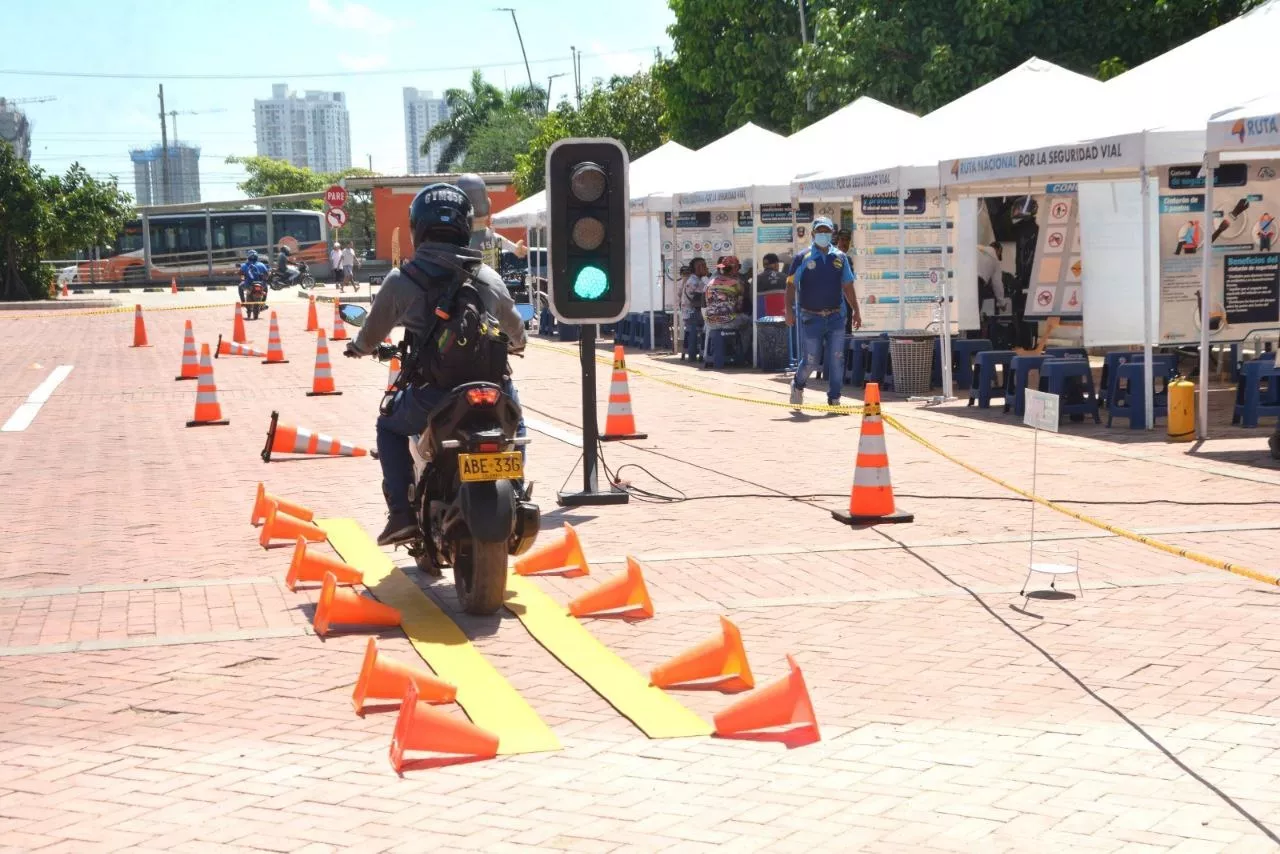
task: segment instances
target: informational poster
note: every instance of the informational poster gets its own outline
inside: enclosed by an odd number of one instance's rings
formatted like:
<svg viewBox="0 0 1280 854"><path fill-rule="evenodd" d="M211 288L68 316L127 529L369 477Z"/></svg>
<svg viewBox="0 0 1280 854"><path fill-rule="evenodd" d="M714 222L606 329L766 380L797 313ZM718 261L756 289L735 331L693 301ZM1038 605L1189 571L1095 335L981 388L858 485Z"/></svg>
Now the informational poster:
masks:
<svg viewBox="0 0 1280 854"><path fill-rule="evenodd" d="M681 268L688 265L693 258L700 257L706 260L709 268L714 267L717 257L734 253L734 236L736 213L729 211L680 212L678 217L670 213L664 213L662 235L662 254L665 271L669 280L679 280Z"/></svg>
<svg viewBox="0 0 1280 854"><path fill-rule="evenodd" d="M1035 196L1039 231L1024 318L1056 316L1066 319L1079 319L1083 313L1082 272L1077 184L1048 184L1045 196Z"/></svg>
<svg viewBox="0 0 1280 854"><path fill-rule="evenodd" d="M922 190L911 190L903 202L904 212L899 223L899 202L897 193L863 196L852 215L854 268L858 281L857 287L864 331L922 330L934 323L936 302L940 296L938 287L930 283L929 270L946 266L946 255L951 252L952 221L944 221L936 196L930 197Z"/></svg>
<svg viewBox="0 0 1280 854"><path fill-rule="evenodd" d="M1280 329L1280 248L1277 244L1276 216L1280 213L1280 181L1276 180L1280 161L1255 161L1247 163L1225 163L1215 171L1212 195L1212 231L1204 234L1205 184L1200 163L1161 169L1158 201L1160 274L1160 344L1186 344L1198 342L1200 336L1203 252L1213 253L1209 289L1209 341L1240 341L1255 331Z"/></svg>

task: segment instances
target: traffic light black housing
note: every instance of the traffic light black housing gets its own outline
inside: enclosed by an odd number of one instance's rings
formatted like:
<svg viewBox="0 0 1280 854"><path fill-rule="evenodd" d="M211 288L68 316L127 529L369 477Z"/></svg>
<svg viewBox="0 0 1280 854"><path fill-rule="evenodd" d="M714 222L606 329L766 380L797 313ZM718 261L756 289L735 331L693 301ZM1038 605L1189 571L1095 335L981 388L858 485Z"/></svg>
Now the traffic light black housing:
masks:
<svg viewBox="0 0 1280 854"><path fill-rule="evenodd" d="M547 154L546 175L551 310L558 320L571 324L611 323L626 315L629 303L629 227L628 154L622 143L613 139L564 139L552 145Z"/></svg>

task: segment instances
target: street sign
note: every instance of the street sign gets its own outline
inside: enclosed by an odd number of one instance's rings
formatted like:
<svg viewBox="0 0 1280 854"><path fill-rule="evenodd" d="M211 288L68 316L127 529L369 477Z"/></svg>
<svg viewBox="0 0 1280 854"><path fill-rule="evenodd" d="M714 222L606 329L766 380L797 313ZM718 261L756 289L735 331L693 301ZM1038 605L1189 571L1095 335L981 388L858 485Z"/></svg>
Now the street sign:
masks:
<svg viewBox="0 0 1280 854"><path fill-rule="evenodd" d="M327 211L326 216L327 223L331 228L338 229L342 228L348 222L348 215L344 208L340 207L332 207Z"/></svg>
<svg viewBox="0 0 1280 854"><path fill-rule="evenodd" d="M344 207L347 200L347 191L342 187L338 185L331 185L325 192L324 200L326 204L332 208L340 208Z"/></svg>
<svg viewBox="0 0 1280 854"><path fill-rule="evenodd" d="M1059 396L1028 388L1025 392L1024 424L1039 430L1048 430L1055 433L1059 431Z"/></svg>

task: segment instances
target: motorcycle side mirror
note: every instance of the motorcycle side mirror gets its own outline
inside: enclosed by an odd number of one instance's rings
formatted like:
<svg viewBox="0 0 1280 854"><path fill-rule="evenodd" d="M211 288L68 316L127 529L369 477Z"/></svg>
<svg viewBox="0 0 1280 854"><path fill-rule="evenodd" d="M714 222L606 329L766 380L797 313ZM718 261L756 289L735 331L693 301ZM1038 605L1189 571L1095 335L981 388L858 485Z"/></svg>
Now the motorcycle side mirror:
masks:
<svg viewBox="0 0 1280 854"><path fill-rule="evenodd" d="M351 304L341 304L339 311L344 323L359 327L363 325L368 313L366 309L360 306Z"/></svg>

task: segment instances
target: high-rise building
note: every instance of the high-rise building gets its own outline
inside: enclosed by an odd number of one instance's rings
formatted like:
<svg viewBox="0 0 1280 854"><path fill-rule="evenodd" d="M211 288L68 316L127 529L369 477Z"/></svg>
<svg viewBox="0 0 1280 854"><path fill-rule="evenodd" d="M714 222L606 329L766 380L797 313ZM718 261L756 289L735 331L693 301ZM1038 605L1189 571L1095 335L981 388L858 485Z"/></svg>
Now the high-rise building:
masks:
<svg viewBox="0 0 1280 854"><path fill-rule="evenodd" d="M415 88L405 87L403 91L407 172L411 174L434 174L444 171L449 164L441 164L440 161L448 141L438 141L431 144L428 154L422 154L421 145L432 128L449 117L449 109L445 99L435 99L431 91L421 92Z"/></svg>
<svg viewBox="0 0 1280 854"><path fill-rule="evenodd" d="M134 149L129 152L134 165L136 202L141 205L183 204L199 202L201 198L199 170L200 148L186 143L169 144L167 168L167 189L165 176L164 149L158 144L146 149Z"/></svg>
<svg viewBox="0 0 1280 854"><path fill-rule="evenodd" d="M273 84L271 99L255 101L257 154L287 161L295 166L306 167L318 172L337 172L351 167L350 133L345 94L341 92L307 91L301 96L289 90L286 84Z"/></svg>
<svg viewBox="0 0 1280 854"><path fill-rule="evenodd" d="M24 112L11 105L7 104L4 98L0 98L0 139L10 143L18 158L29 161L30 157L31 126Z"/></svg>

